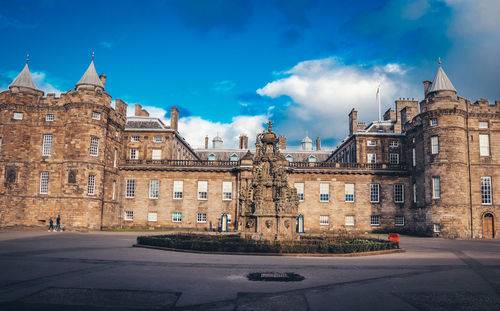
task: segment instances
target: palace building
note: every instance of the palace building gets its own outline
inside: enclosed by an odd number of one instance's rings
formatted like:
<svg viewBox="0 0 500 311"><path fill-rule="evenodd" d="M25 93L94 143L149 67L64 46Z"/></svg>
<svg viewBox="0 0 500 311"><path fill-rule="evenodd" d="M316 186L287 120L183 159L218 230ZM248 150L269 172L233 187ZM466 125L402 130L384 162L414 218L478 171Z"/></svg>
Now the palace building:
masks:
<svg viewBox="0 0 500 311"><path fill-rule="evenodd" d="M105 91L106 75L97 75L93 61L73 89L57 97L39 90L33 81L27 64L8 89L0 93L0 228L46 226L49 218L61 215L63 226L71 230L99 230L109 228L183 228L203 230L217 229L224 218L224 227L231 231L243 231L242 215L243 189L252 182L253 160L257 149L250 145L246 133L240 136L238 149L226 149L220 136L214 137L210 148L208 135L203 149L193 149L178 131L179 110L172 106L170 125L150 116L140 105L136 105L134 117L126 117L127 104L118 98L112 106L111 96ZM440 65L433 81L424 81L424 98L421 102L411 99L396 99L395 108L386 112L382 121L375 121L368 125L357 122L357 112L354 108L349 114L349 135L332 151L322 150L319 137L315 143L306 134L300 150L288 150L285 136L277 136L277 146L287 165L279 170L290 187L296 188L298 199L298 231L308 233L335 232L341 230L356 232L408 232L449 237L499 238L500 207L500 101L479 100L473 103L459 95Z"/></svg>

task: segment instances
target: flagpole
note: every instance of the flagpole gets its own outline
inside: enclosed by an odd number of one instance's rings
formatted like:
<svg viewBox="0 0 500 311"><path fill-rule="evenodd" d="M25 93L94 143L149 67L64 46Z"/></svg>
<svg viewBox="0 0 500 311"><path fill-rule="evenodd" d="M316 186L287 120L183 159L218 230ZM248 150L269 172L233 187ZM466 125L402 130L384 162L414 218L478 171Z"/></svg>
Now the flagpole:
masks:
<svg viewBox="0 0 500 311"><path fill-rule="evenodd" d="M379 122L381 121L382 117L381 107L380 92L380 83L377 90L377 96L376 96L378 101L379 115Z"/></svg>

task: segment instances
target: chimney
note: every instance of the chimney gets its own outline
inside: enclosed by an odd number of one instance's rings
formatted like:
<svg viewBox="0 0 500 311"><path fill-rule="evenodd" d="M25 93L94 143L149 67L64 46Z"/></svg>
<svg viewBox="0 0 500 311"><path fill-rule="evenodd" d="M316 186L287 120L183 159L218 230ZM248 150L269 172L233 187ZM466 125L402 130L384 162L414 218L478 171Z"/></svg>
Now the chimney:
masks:
<svg viewBox="0 0 500 311"><path fill-rule="evenodd" d="M178 110L174 105L171 109L171 117L170 115L171 121L171 129L177 132L178 130L178 124L179 112Z"/></svg>
<svg viewBox="0 0 500 311"><path fill-rule="evenodd" d="M357 132L357 111L353 108L349 114L349 135L352 135Z"/></svg>
<svg viewBox="0 0 500 311"><path fill-rule="evenodd" d="M397 120L395 111L391 108L389 108L384 114L383 119L384 121L391 120Z"/></svg>
<svg viewBox="0 0 500 311"><path fill-rule="evenodd" d="M426 80L422 82L424 86L424 96L427 96L428 90L430 86L433 83L430 81Z"/></svg>
<svg viewBox="0 0 500 311"><path fill-rule="evenodd" d="M248 149L248 136L247 138L246 134L241 134L239 137L239 149Z"/></svg>
<svg viewBox="0 0 500 311"><path fill-rule="evenodd" d="M319 137L317 137L316 142L316 149L317 151L321 150L321 142Z"/></svg>
<svg viewBox="0 0 500 311"><path fill-rule="evenodd" d="M104 87L105 87L106 79L106 75L102 74L99 76L99 78L100 80Z"/></svg>
<svg viewBox="0 0 500 311"><path fill-rule="evenodd" d="M209 139L208 135L206 135L205 140L205 149L208 149L209 143Z"/></svg>
<svg viewBox="0 0 500 311"><path fill-rule="evenodd" d="M280 150L286 150L287 146L286 140L286 136L284 136L280 135L278 138L278 146Z"/></svg>
<svg viewBox="0 0 500 311"><path fill-rule="evenodd" d="M142 108L143 107L139 104L135 104L135 114L133 115L137 116L140 116Z"/></svg>

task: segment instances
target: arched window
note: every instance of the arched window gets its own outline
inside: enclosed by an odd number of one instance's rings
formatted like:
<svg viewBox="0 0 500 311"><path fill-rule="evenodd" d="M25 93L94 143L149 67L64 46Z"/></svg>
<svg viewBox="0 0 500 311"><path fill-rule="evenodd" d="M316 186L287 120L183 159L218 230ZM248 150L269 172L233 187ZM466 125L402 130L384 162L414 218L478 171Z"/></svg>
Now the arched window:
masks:
<svg viewBox="0 0 500 311"><path fill-rule="evenodd" d="M232 154L229 159L231 161L237 161L239 160L239 156L236 154Z"/></svg>
<svg viewBox="0 0 500 311"><path fill-rule="evenodd" d="M317 162L317 160L315 156L310 155L307 159L307 162Z"/></svg>
<svg viewBox="0 0 500 311"><path fill-rule="evenodd" d="M287 156L285 157L287 161L292 162L293 162L294 158L293 160L293 156L289 155L285 155Z"/></svg>
<svg viewBox="0 0 500 311"><path fill-rule="evenodd" d="M211 161L215 161L216 159L216 155L215 154L211 154L208 156L208 160Z"/></svg>

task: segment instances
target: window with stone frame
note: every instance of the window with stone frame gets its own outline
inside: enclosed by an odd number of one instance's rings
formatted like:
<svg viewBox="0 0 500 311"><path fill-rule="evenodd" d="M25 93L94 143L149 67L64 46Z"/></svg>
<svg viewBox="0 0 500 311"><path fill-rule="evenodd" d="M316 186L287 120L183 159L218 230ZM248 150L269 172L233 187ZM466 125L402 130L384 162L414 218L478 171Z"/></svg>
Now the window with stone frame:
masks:
<svg viewBox="0 0 500 311"><path fill-rule="evenodd" d="M140 136L138 135L132 135L131 138L131 142L140 142Z"/></svg>
<svg viewBox="0 0 500 311"><path fill-rule="evenodd" d="M14 112L13 115L13 120L23 120L23 112Z"/></svg>
<svg viewBox="0 0 500 311"><path fill-rule="evenodd" d="M198 181L198 200L207 200L208 186L208 181Z"/></svg>
<svg viewBox="0 0 500 311"><path fill-rule="evenodd" d="M153 142L156 143L161 143L163 141L163 137L161 136L154 136L153 138Z"/></svg>
<svg viewBox="0 0 500 311"><path fill-rule="evenodd" d="M377 159L376 154L372 153L368 153L367 156L367 163L373 164L377 163Z"/></svg>
<svg viewBox="0 0 500 311"><path fill-rule="evenodd" d="M377 141L375 140L367 140L367 146L375 146L377 145Z"/></svg>
<svg viewBox="0 0 500 311"><path fill-rule="evenodd" d="M197 223L206 223L207 221L207 214L205 213L198 213L197 216Z"/></svg>
<svg viewBox="0 0 500 311"><path fill-rule="evenodd" d="M99 140L97 137L91 137L90 146L90 155L93 156L98 156L98 152Z"/></svg>
<svg viewBox="0 0 500 311"><path fill-rule="evenodd" d="M413 203L417 203L417 188L416 183L413 183Z"/></svg>
<svg viewBox="0 0 500 311"><path fill-rule="evenodd" d="M404 203L404 185L402 184L395 184L394 187L394 202L397 203Z"/></svg>
<svg viewBox="0 0 500 311"><path fill-rule="evenodd" d="M430 125L433 126L437 126L438 124L438 119L436 118L432 118L430 121Z"/></svg>
<svg viewBox="0 0 500 311"><path fill-rule="evenodd" d="M440 227L441 229L440 224L436 223L433 224L433 229L434 233L439 233L441 232Z"/></svg>
<svg viewBox="0 0 500 311"><path fill-rule="evenodd" d="M399 164L399 154L397 153L390 153L390 164Z"/></svg>
<svg viewBox="0 0 500 311"><path fill-rule="evenodd" d="M490 156L489 136L488 134L479 134L479 142L480 156Z"/></svg>
<svg viewBox="0 0 500 311"><path fill-rule="evenodd" d="M17 179L17 168L15 167L6 167L6 178L5 176L6 183L16 183Z"/></svg>
<svg viewBox="0 0 500 311"><path fill-rule="evenodd" d="M182 220L182 213L180 212L175 212L173 213L172 214L172 222L181 222Z"/></svg>
<svg viewBox="0 0 500 311"><path fill-rule="evenodd" d="M91 174L89 174L88 181L88 195L90 196L95 195L95 175Z"/></svg>
<svg viewBox="0 0 500 311"><path fill-rule="evenodd" d="M320 224L321 226L325 226L329 225L329 216L327 215L320 215Z"/></svg>
<svg viewBox="0 0 500 311"><path fill-rule="evenodd" d="M379 203L380 201L380 185L378 184L370 184L370 202L373 203Z"/></svg>
<svg viewBox="0 0 500 311"><path fill-rule="evenodd" d="M76 169L71 169L70 171L69 169L68 176L68 183L76 183L76 179L77 171Z"/></svg>
<svg viewBox="0 0 500 311"><path fill-rule="evenodd" d="M153 149L152 152L152 160L161 160L162 158L162 150L160 149Z"/></svg>
<svg viewBox="0 0 500 311"><path fill-rule="evenodd" d="M227 182L223 182L222 187L222 198L224 201L227 200L232 200L232 182L228 181L230 182L225 181Z"/></svg>
<svg viewBox="0 0 500 311"><path fill-rule="evenodd" d="M133 160L137 160L139 157L139 153L138 149L130 149L130 159Z"/></svg>
<svg viewBox="0 0 500 311"><path fill-rule="evenodd" d="M54 114L46 114L45 119L45 121L50 122L54 121Z"/></svg>
<svg viewBox="0 0 500 311"><path fill-rule="evenodd" d="M329 200L329 183L320 183L320 202L328 202Z"/></svg>
<svg viewBox="0 0 500 311"><path fill-rule="evenodd" d="M51 134L45 134L47 135L43 135L43 144L42 142L43 147L42 156L50 156L51 154L51 150L53 138L53 135Z"/></svg>
<svg viewBox="0 0 500 311"><path fill-rule="evenodd" d="M174 179L173 194L173 199L177 199L179 200L183 198L183 181L175 180Z"/></svg>
<svg viewBox="0 0 500 311"><path fill-rule="evenodd" d="M438 136L431 136L431 154L438 154L439 152L439 141Z"/></svg>
<svg viewBox="0 0 500 311"><path fill-rule="evenodd" d="M345 226L354 226L355 224L355 216L351 215L347 215L349 216L345 216Z"/></svg>
<svg viewBox="0 0 500 311"><path fill-rule="evenodd" d="M159 197L159 180L150 180L149 194L149 198L152 199L158 199Z"/></svg>
<svg viewBox="0 0 500 311"><path fill-rule="evenodd" d="M412 148L412 166L415 167L416 165L416 149L414 148Z"/></svg>
<svg viewBox="0 0 500 311"><path fill-rule="evenodd" d="M158 218L158 216L157 212L148 212L148 222L157 222Z"/></svg>
<svg viewBox="0 0 500 311"><path fill-rule="evenodd" d="M395 216L395 226L403 226L405 225L405 221L404 216Z"/></svg>
<svg viewBox="0 0 500 311"><path fill-rule="evenodd" d="M380 215L372 215L370 218L370 225L373 226L380 226Z"/></svg>
<svg viewBox="0 0 500 311"><path fill-rule="evenodd" d="M432 177L432 189L433 187L432 198L435 199L440 199L441 193L440 177Z"/></svg>
<svg viewBox="0 0 500 311"><path fill-rule="evenodd" d="M93 111L92 114L92 119L95 120L100 120L101 118L101 114L99 112Z"/></svg>
<svg viewBox="0 0 500 311"><path fill-rule="evenodd" d="M488 129L489 127L489 122L487 121L479 121L478 124L478 128L483 129Z"/></svg>
<svg viewBox="0 0 500 311"><path fill-rule="evenodd" d="M299 201L299 202L303 202L304 200L304 183L294 183L294 187L296 188Z"/></svg>
<svg viewBox="0 0 500 311"><path fill-rule="evenodd" d="M126 193L125 197L128 198L134 198L135 196L135 180L133 179L127 179L126 182Z"/></svg>
<svg viewBox="0 0 500 311"><path fill-rule="evenodd" d="M399 146L399 142L396 140L391 140L389 146L389 147L394 148Z"/></svg>
<svg viewBox="0 0 500 311"><path fill-rule="evenodd" d="M485 177L481 177L481 201L483 205L491 205L492 203L492 192L491 181L491 177L487 176Z"/></svg>
<svg viewBox="0 0 500 311"><path fill-rule="evenodd" d="M133 221L134 217L134 215L133 211L124 211L124 220L127 221Z"/></svg>
<svg viewBox="0 0 500 311"><path fill-rule="evenodd" d="M351 183L347 183L349 184L345 184L345 202L354 202L355 200L355 185Z"/></svg>
<svg viewBox="0 0 500 311"><path fill-rule="evenodd" d="M40 173L40 194L48 194L49 178L49 172L45 171L44 171Z"/></svg>

